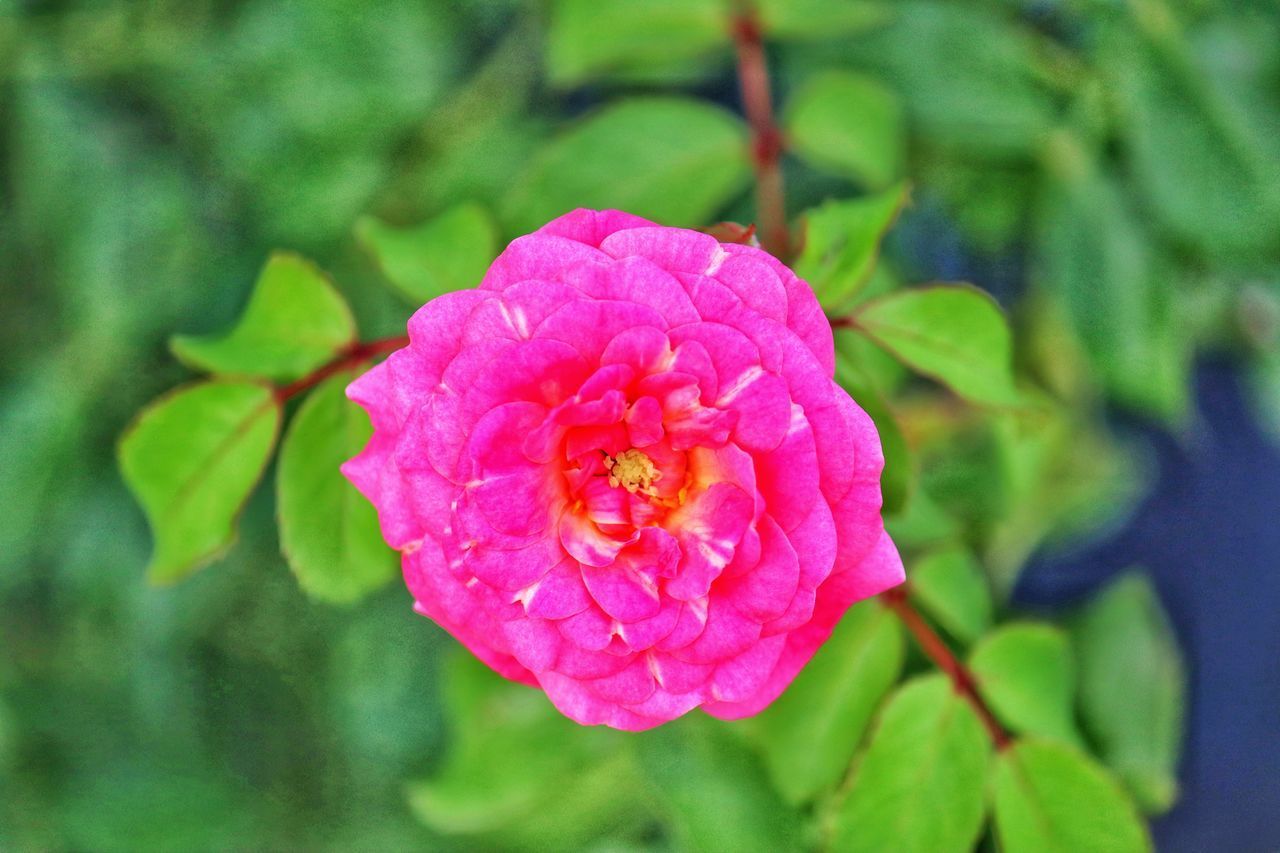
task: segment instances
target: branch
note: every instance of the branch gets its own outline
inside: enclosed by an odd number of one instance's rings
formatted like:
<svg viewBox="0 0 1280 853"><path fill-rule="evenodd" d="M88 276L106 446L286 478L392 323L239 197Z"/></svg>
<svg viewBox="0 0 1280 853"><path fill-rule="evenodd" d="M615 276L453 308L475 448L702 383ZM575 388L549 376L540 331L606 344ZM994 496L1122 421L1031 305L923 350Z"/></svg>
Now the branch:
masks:
<svg viewBox="0 0 1280 853"><path fill-rule="evenodd" d="M334 359L307 375L275 389L276 401L283 402L314 387L330 377L379 355L386 354L408 345L409 341L407 336L406 335L366 342L354 342L346 348Z"/></svg>
<svg viewBox="0 0 1280 853"><path fill-rule="evenodd" d="M774 118L768 71L758 17L748 3L742 3L733 19L732 28L737 54L737 67L743 107L752 132L752 156L756 177L756 200L763 248L785 262L790 259L791 248L786 216L784 187L780 164L783 142L782 134Z"/></svg>
<svg viewBox="0 0 1280 853"><path fill-rule="evenodd" d="M978 691L975 677L969 669L956 657L945 643L909 601L905 584L882 593L879 597L882 602L896 614L911 633L926 656L934 662L936 666L950 677L956 691L970 703L988 732L998 751L1010 745L1012 738L998 721Z"/></svg>

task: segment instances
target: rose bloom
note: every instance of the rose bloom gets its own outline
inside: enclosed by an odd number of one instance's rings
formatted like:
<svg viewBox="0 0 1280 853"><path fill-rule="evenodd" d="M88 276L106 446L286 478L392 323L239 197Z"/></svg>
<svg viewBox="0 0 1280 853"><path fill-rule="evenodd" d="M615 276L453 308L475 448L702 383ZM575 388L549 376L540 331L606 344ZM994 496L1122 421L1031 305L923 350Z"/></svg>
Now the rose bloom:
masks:
<svg viewBox="0 0 1280 853"><path fill-rule="evenodd" d="M902 582L903 566L880 516L882 452L872 421L833 380L834 353L831 329L809 286L768 253L691 230L661 226L619 211L576 210L515 241L495 260L478 289L447 294L424 305L407 324L411 343L352 383L348 395L370 413L375 433L342 471L376 507L386 541L402 553L404 575L417 607L504 677L542 688L560 711L579 722L642 731L699 707L720 718L756 714L780 694L826 639L849 605Z"/></svg>

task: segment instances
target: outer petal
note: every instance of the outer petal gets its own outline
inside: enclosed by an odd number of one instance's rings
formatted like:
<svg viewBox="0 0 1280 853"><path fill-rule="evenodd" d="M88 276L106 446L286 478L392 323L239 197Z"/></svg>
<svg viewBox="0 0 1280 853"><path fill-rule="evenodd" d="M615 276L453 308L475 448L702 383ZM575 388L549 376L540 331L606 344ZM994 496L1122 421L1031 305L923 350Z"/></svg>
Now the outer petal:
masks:
<svg viewBox="0 0 1280 853"><path fill-rule="evenodd" d="M494 262L487 272L480 286L480 290L502 290L509 286L523 281L538 280L557 281L565 269L590 260L607 260L608 257L595 248L578 241L548 234L536 233L515 239Z"/></svg>
<svg viewBox="0 0 1280 853"><path fill-rule="evenodd" d="M828 376L834 373L834 343L831 328L811 287L777 259L760 249L750 246L738 244L724 245L725 251L731 255L742 255L751 257L770 266L782 281L787 294L787 324L799 337L814 355Z"/></svg>
<svg viewBox="0 0 1280 853"><path fill-rule="evenodd" d="M440 547L432 539L426 539L420 548L404 557L403 566L406 582L415 599L415 608L438 623L456 637L476 656L504 677L534 685L536 680L531 672L518 662L507 645L499 622L484 599L484 593L460 584L447 569Z"/></svg>
<svg viewBox="0 0 1280 853"><path fill-rule="evenodd" d="M630 228L647 227L656 224L640 217L624 212L610 209L598 211L583 208L579 208L557 218L538 229L536 233L561 237L581 242L593 247L598 247L605 238L617 231Z"/></svg>
<svg viewBox="0 0 1280 853"><path fill-rule="evenodd" d="M777 698L826 640L837 622L851 604L900 584L905 577L898 552L887 534L882 534L873 550L859 566L834 577L819 590L819 604L812 622L786 636L786 646L769 676L752 696L738 700L708 703L702 707L708 713L724 719L736 719L756 714Z"/></svg>
<svg viewBox="0 0 1280 853"><path fill-rule="evenodd" d="M675 272L709 274L707 270L716 268L726 255L720 245L713 237L697 231L659 227L639 227L618 232L601 241L600 250L616 258L642 257L648 259L663 269Z"/></svg>
<svg viewBox="0 0 1280 853"><path fill-rule="evenodd" d="M642 731L667 722L669 718L644 716L616 703L601 698L577 680L569 678L553 671L539 674L539 682L554 705L565 715L584 725L607 725L613 728L629 731Z"/></svg>

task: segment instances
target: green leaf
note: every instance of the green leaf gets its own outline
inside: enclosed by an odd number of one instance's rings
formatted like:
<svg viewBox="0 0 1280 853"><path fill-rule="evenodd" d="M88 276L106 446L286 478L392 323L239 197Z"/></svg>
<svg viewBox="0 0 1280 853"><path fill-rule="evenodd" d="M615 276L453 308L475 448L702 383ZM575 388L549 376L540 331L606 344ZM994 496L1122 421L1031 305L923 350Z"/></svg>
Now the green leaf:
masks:
<svg viewBox="0 0 1280 853"><path fill-rule="evenodd" d="M854 55L860 67L874 71L881 79L892 80L904 103L912 128L932 143L985 162L1029 157L1057 118L1058 106L1041 82L1042 49L1004 10L925 0L899 0L891 5L892 22L859 39L856 52L843 43L832 43L829 58L819 53L812 62L847 62Z"/></svg>
<svg viewBox="0 0 1280 853"><path fill-rule="evenodd" d="M1258 354L1249 368L1248 382L1251 392L1251 400L1255 414L1261 424L1275 440L1280 440L1280 351L1271 351Z"/></svg>
<svg viewBox="0 0 1280 853"><path fill-rule="evenodd" d="M1021 401L1013 383L1011 334L1006 319L993 299L983 291L966 285L937 285L896 292L862 304L853 315L854 326L914 370L937 380L972 403L1007 407L1018 406Z"/></svg>
<svg viewBox="0 0 1280 853"><path fill-rule="evenodd" d="M975 161L963 154L925 148L913 164L913 176L944 203L947 211L977 249L995 257L1008 253L1012 243L1024 235L1030 207L1038 182L1038 176L1026 162L1009 165Z"/></svg>
<svg viewBox="0 0 1280 853"><path fill-rule="evenodd" d="M963 528L959 521L951 515L923 488L916 488L902 510L891 517L886 517L886 527L896 544L913 548L937 546L954 541L959 538Z"/></svg>
<svg viewBox="0 0 1280 853"><path fill-rule="evenodd" d="M409 786L409 804L418 818L439 834L467 840L480 849L576 849L601 833L621 831L652 816L642 805L647 799L624 735L607 729L580 726L559 714L541 692L503 680L468 653L456 653L445 676L449 716L453 732L443 764L433 777Z"/></svg>
<svg viewBox="0 0 1280 853"><path fill-rule="evenodd" d="M832 71L817 75L807 81L791 96L784 124L795 153L815 165L853 179L872 189L883 189L900 176L905 144L901 110L895 96L874 79L846 72Z"/></svg>
<svg viewBox="0 0 1280 853"><path fill-rule="evenodd" d="M1159 267L1151 255L1150 240L1116 184L1095 164L1078 140L1063 132L1054 136L1045 159L1050 170L1036 223L1034 277L1036 284L1061 299L1096 372L1109 394L1120 402L1172 419L1180 418L1187 410L1190 364L1195 343L1178 320L1177 271Z"/></svg>
<svg viewBox="0 0 1280 853"><path fill-rule="evenodd" d="M1100 50L1101 68L1121 116L1116 122L1136 183L1153 212L1178 237L1208 255L1228 261L1243 253L1275 250L1280 219L1280 170L1277 166L1273 129L1264 128L1250 113L1230 102L1241 87L1235 83L1215 92L1204 69L1190 60L1189 46L1172 27L1145 43L1132 26L1109 27Z"/></svg>
<svg viewBox="0 0 1280 853"><path fill-rule="evenodd" d="M256 383L218 380L185 387L152 403L141 412L124 434L117 449L123 478L144 508L156 542L147 575L158 584L177 580L224 553L235 541L236 517L265 468L275 442L282 411L270 388Z"/></svg>
<svg viewBox="0 0 1280 853"><path fill-rule="evenodd" d="M901 184L882 193L845 201L830 201L804 214L804 243L794 267L797 274L812 286L824 308L834 310L842 308L868 281L878 260L881 242L909 199L908 186Z"/></svg>
<svg viewBox="0 0 1280 853"><path fill-rule="evenodd" d="M313 597L334 602L353 601L382 586L395 575L399 556L383 542L374 507L341 474L338 467L362 449L373 431L366 414L344 396L345 387L357 374L345 372L326 381L308 396L287 430L281 448L276 484L281 548L301 587Z"/></svg>
<svg viewBox="0 0 1280 853"><path fill-rule="evenodd" d="M305 259L290 253L276 253L271 256L260 275L244 312L230 332L221 335L201 336L175 335L170 342L171 349L178 358L191 367L215 373L260 377L287 382L308 373L331 359L356 339L355 322L345 300L321 271Z"/></svg>
<svg viewBox="0 0 1280 853"><path fill-rule="evenodd" d="M677 834L687 849L702 851L783 851L800 849L800 818L769 785L768 776L755 754L722 723L700 715L691 715L635 737L637 749L656 796L665 805Z"/></svg>
<svg viewBox="0 0 1280 853"><path fill-rule="evenodd" d="M376 261L386 278L403 294L417 303L423 303L447 292L477 286L496 254L498 237L494 223L481 204L463 203L416 227L402 228L391 226L371 217L364 217L357 223L356 232L360 242Z"/></svg>
<svg viewBox="0 0 1280 853"><path fill-rule="evenodd" d="M965 643L971 643L988 630L991 624L993 607L991 593L985 573L968 549L958 547L934 552L916 561L909 575L913 596L923 609L953 636Z"/></svg>
<svg viewBox="0 0 1280 853"><path fill-rule="evenodd" d="M970 656L970 665L981 693L1001 721L1017 732L1053 738L1075 745L1081 744L1074 721L1075 668L1068 637L1059 629L1048 624L1026 623L1005 624L986 637L975 647Z"/></svg>
<svg viewBox="0 0 1280 853"><path fill-rule="evenodd" d="M1136 573L1121 577L1086 607L1073 631L1080 669L1080 709L1086 727L1099 746L1100 756L1121 777L1143 809L1155 814L1167 810L1177 797L1176 769L1182 737L1182 721L1185 698L1185 678L1181 657L1174 637L1155 594L1146 578Z"/></svg>
<svg viewBox="0 0 1280 853"><path fill-rule="evenodd" d="M547 37L547 70L553 85L572 86L597 78L629 81L689 80L727 64L732 51L731 33L734 5L728 0L647 0L642 4L631 0L557 0L552 5ZM891 11L886 5L865 0L762 0L754 4L766 40L833 39L869 29L891 18Z"/></svg>
<svg viewBox="0 0 1280 853"><path fill-rule="evenodd" d="M1119 853L1152 849L1146 829L1121 787L1100 767L1074 749L1058 742L1029 740L1016 743L998 756L994 778L994 808L996 829L1001 849L1010 853L1072 853L1086 850Z"/></svg>
<svg viewBox="0 0 1280 853"><path fill-rule="evenodd" d="M869 0L757 0L752 4L758 12L766 39L790 40L833 39L864 31L891 19L893 13L890 5Z"/></svg>
<svg viewBox="0 0 1280 853"><path fill-rule="evenodd" d="M982 559L999 597L1007 597L1032 551L1049 536L1058 539L1078 538L1103 526L1120 524L1139 498L1146 493L1146 473L1141 448L1122 447L1079 405L1062 404L1037 396L1034 410L998 415L989 421L994 447L990 447L982 464L998 474L995 490L1002 498Z"/></svg>
<svg viewBox="0 0 1280 853"><path fill-rule="evenodd" d="M506 217L513 231L527 232L574 208L618 208L672 226L700 226L746 185L750 173L745 128L741 120L720 108L696 100L672 97L627 99L604 108L557 137L542 150L507 198Z"/></svg>
<svg viewBox="0 0 1280 853"><path fill-rule="evenodd" d="M935 674L911 680L894 694L883 712L866 751L855 770L848 794L836 811L833 849L844 851L971 851L979 836L985 812L984 785L991 748L990 741L970 705L955 691L946 676Z"/></svg>
<svg viewBox="0 0 1280 853"><path fill-rule="evenodd" d="M755 731L776 787L791 803L800 803L837 783L846 771L879 702L900 675L905 648L900 625L895 616L876 602L863 602L851 608L816 655L781 696L754 721Z"/></svg>
<svg viewBox="0 0 1280 853"><path fill-rule="evenodd" d="M666 68L675 62L697 58L720 47L728 58L730 45L729 16L725 0L649 0L643 4L628 0L557 0L552 4L546 51L549 76L554 84L568 86L596 77Z"/></svg>

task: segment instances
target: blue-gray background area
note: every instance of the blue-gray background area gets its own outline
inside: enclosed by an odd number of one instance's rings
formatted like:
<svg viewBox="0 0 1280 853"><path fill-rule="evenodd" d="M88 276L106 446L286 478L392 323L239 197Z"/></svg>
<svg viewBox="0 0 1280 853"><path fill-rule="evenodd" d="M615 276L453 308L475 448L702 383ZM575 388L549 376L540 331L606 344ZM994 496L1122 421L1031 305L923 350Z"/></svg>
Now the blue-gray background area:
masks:
<svg viewBox="0 0 1280 853"><path fill-rule="evenodd" d="M1038 556L1024 572L1014 597L1021 606L1051 610L1075 603L1124 569L1140 564L1153 579L1182 644L1189 671L1190 701L1186 723L1187 738L1179 773L1182 797L1172 811L1154 823L1157 846L1160 851L1259 851L1280 849L1280 556L1280 451L1254 420L1237 369L1228 360L1203 360L1196 372L1196 420L1184 435L1177 437L1149 425L1120 419L1117 428L1143 440L1152 448L1159 467L1152 491L1121 531L1080 551Z"/></svg>

